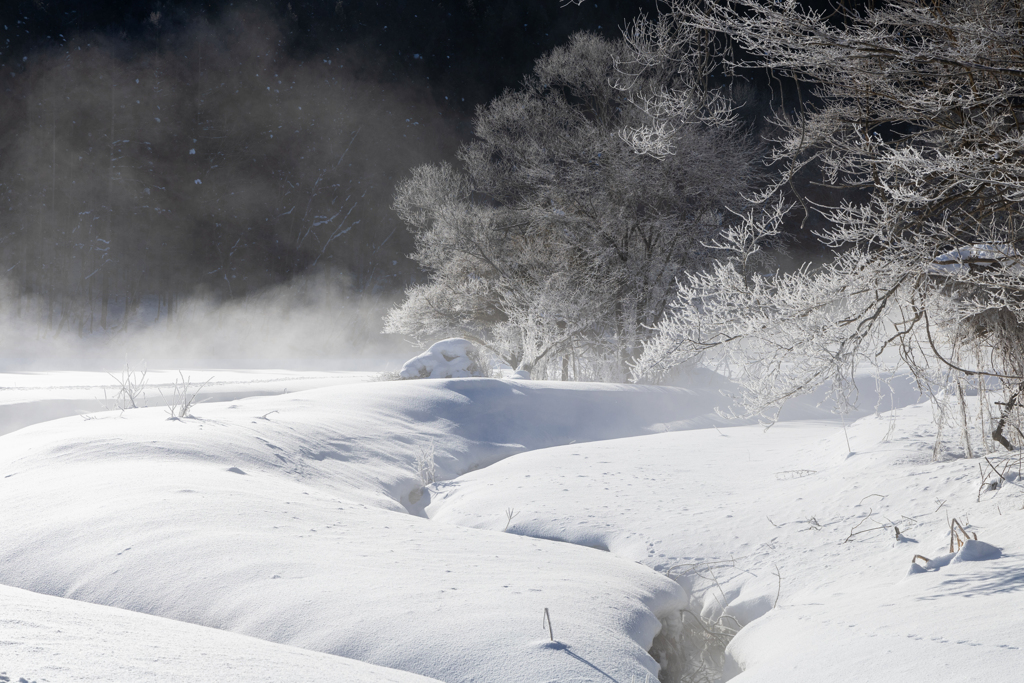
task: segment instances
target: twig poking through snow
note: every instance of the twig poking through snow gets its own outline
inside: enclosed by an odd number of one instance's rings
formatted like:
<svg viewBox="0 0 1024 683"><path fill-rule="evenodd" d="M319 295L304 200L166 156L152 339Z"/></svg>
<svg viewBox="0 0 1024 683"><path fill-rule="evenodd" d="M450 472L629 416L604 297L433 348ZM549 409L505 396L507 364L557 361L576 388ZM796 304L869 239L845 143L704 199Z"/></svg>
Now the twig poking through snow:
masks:
<svg viewBox="0 0 1024 683"><path fill-rule="evenodd" d="M801 469L795 470L783 471L775 473L776 478L780 481L807 477L817 473L816 470Z"/></svg>
<svg viewBox="0 0 1024 683"><path fill-rule="evenodd" d="M977 540L977 534L969 534L961 523L954 517L950 523L950 540L949 553L957 552L967 540L971 540L971 536L973 535L973 540ZM954 542L956 542L956 550L954 550ZM961 533L963 537L961 540Z"/></svg>
<svg viewBox="0 0 1024 683"><path fill-rule="evenodd" d="M507 531L508 528L512 520L521 513L514 510L515 509L511 507L506 509L505 513L507 518L507 522L503 531Z"/></svg>
<svg viewBox="0 0 1024 683"><path fill-rule="evenodd" d="M840 412L840 416L842 421L843 429L847 447L848 453L853 453L852 448L850 444L849 436L847 430L844 413Z"/></svg>
<svg viewBox="0 0 1024 683"><path fill-rule="evenodd" d="M436 476L436 465L435 458L436 450L433 441L430 441L429 450L420 447L416 460L417 468L417 472L421 482L424 487L434 483Z"/></svg>
<svg viewBox="0 0 1024 683"><path fill-rule="evenodd" d="M180 382L176 379L173 386L173 394L170 402L168 406L168 412L170 415L170 419L176 419L191 417L191 410L194 406L199 393L213 378L212 376L193 390L190 377L186 379L181 371L179 372Z"/></svg>
<svg viewBox="0 0 1024 683"><path fill-rule="evenodd" d="M546 624L548 628L549 632L549 637L552 642L554 641L553 636L553 631L550 617L548 608L545 607L543 617L542 624L542 628Z"/></svg>
<svg viewBox="0 0 1024 683"><path fill-rule="evenodd" d="M814 516L804 521L809 525L806 529L800 531L813 530L817 531L821 530L822 526Z"/></svg>
<svg viewBox="0 0 1024 683"><path fill-rule="evenodd" d="M774 570L774 574L778 580L777 594L773 603L773 609L777 606L781 593L781 574L776 563L773 562Z"/></svg>
<svg viewBox="0 0 1024 683"><path fill-rule="evenodd" d="M138 399L145 397L144 393L147 372L146 368L139 372L131 369L127 362L120 378L111 373L107 373L118 383L119 388L114 400L116 407L122 411L139 407ZM104 395L106 403L106 392L104 388Z"/></svg>
<svg viewBox="0 0 1024 683"><path fill-rule="evenodd" d="M1006 480L1005 476L1001 473L998 470L992 463L987 456L984 456L985 461L988 463L994 473L998 476L1005 482ZM1005 473L1005 467L1004 470Z"/></svg>
<svg viewBox="0 0 1024 683"><path fill-rule="evenodd" d="M844 544L850 542L857 535L874 531L883 530L887 529L891 524L886 524L857 531L859 527L869 520L873 519L873 507L866 516L857 525L852 528L850 533L847 538L843 541ZM871 494L875 496L880 494Z"/></svg>

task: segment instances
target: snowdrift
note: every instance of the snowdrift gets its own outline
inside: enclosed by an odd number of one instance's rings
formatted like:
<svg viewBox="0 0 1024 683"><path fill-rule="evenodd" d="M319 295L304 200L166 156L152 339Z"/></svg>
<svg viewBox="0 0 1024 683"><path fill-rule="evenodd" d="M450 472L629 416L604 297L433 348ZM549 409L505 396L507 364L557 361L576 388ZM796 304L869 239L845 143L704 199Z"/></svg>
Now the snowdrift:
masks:
<svg viewBox="0 0 1024 683"><path fill-rule="evenodd" d="M423 491L416 460L432 459L438 479L451 478L528 449L658 431L685 415L691 425L713 425L718 419L708 413L717 395L680 389L551 384L480 379L356 384L197 407L195 419L172 419L160 408L70 418L33 426L0 438L0 492L7 510L0 534L0 584L165 617L450 680L542 680L556 672L560 681L589 680L598 669L618 679L654 675L659 667L646 652L660 627L659 616L678 607L685 596L677 583L652 570L605 553L503 533L485 534L409 514L409 494ZM554 621L555 647L539 624L546 607Z"/></svg>
<svg viewBox="0 0 1024 683"><path fill-rule="evenodd" d="M424 352L407 361L400 370L399 376L404 379L421 379L428 378L435 379L477 377L489 377L491 373L487 364L482 361L475 346L467 340L459 338L450 338L435 343Z"/></svg>
<svg viewBox="0 0 1024 683"><path fill-rule="evenodd" d="M445 681L641 681L706 665L736 682L1010 680L1024 648L1024 576L1018 562L1024 547L1021 476L979 490L979 461L960 458L954 443L936 463L932 406L889 395L890 412L843 424L806 403L790 406L790 418L766 432L758 425L726 426L714 413L721 383L707 376L692 389L466 379L354 384L198 406L193 419L172 419L160 408L88 415L49 422L0 437L0 489L7 523L0 525L0 585L0 592L9 675L67 680L148 680L196 671L210 661L208 681L262 680L244 673L266 662L267 679L412 680L410 672ZM956 516L977 539L950 554L949 520ZM728 645L701 640L702 628L739 630ZM111 644L125 633L139 633L137 645L118 650ZM551 614L553 641L541 616ZM246 660L232 669L231 651Z"/></svg>
<svg viewBox="0 0 1024 683"><path fill-rule="evenodd" d="M500 530L504 522L488 513L495 507L515 506L520 512L509 526L514 533L601 548L676 578L689 594L688 612L703 617L703 627L741 629L722 656L724 680L787 683L834 681L882 682L907 680L1010 681L1024 650L1024 574L1018 561L1024 546L1024 490L1012 475L999 489L979 492L979 459L933 462L934 420L930 403L858 420L846 430L834 422L782 422L766 432L757 427L706 429L551 448L522 454L442 485L426 512L433 520L481 529ZM980 538L949 554L951 517L965 521ZM927 569L911 563L917 553L931 559ZM684 632L697 645L707 644Z"/></svg>
<svg viewBox="0 0 1024 683"><path fill-rule="evenodd" d="M376 374L368 372L324 372L277 370L153 370L146 372L143 382L142 369L136 369L115 374L83 371L0 373L0 435L37 423L74 415L114 409L123 399L118 395L122 384L126 379L143 386L138 399L140 406L165 406L173 396L174 383L188 378L196 385L203 385L197 398L197 402L233 400L250 396L271 395L356 382L365 382Z"/></svg>
<svg viewBox="0 0 1024 683"><path fill-rule="evenodd" d="M315 681L326 683L429 683L432 679L293 647L284 646L224 631L83 602L53 597L0 585L0 630L5 635L0 650L0 674L13 681L57 681L64 683L128 682L133 683L211 683L278 683L291 680Z"/></svg>

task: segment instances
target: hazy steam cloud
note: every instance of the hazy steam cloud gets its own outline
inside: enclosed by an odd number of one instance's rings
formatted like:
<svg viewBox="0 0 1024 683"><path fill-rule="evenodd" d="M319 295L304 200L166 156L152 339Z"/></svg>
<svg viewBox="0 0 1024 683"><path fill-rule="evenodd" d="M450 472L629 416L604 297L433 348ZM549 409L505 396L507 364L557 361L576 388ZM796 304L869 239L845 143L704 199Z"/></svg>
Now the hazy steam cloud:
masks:
<svg viewBox="0 0 1024 683"><path fill-rule="evenodd" d="M393 300L354 292L345 279L321 275L300 277L241 299L220 302L210 296L196 295L183 299L172 317L157 314L156 299L147 299L125 318L121 309L110 308L111 319L119 320L119 328L80 336L65 332L57 335L47 323L45 300L31 295L18 295L8 285L0 302L0 370L86 369L116 371L127 362L136 368L257 367L314 367L322 369L396 369L413 349L400 338L380 335L381 318Z"/></svg>
<svg viewBox="0 0 1024 683"><path fill-rule="evenodd" d="M57 52L31 55L18 70L0 74L6 93L0 112L0 270L7 279L5 343L9 355L40 348L33 340L114 336L158 345L177 329L162 355L265 358L279 354L316 355L353 343L351 324L336 326L347 341L338 343L333 320L359 318L357 337L379 327L378 302L412 277L409 238L389 209L394 183L409 167L454 148L454 136L424 93L382 86L370 58L357 59L340 51L305 59L288 55L274 23L257 12L238 12L213 25L202 20L146 50L79 36ZM212 324L238 333L207 336ZM374 303L357 303L358 295L371 295ZM260 344L271 333L276 342Z"/></svg>

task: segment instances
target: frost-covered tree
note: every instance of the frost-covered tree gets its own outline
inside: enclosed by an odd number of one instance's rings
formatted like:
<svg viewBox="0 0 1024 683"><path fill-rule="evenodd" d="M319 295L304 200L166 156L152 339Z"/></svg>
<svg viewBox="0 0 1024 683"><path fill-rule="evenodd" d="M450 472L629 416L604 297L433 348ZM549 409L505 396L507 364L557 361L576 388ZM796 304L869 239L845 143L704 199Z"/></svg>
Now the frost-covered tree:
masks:
<svg viewBox="0 0 1024 683"><path fill-rule="evenodd" d="M475 140L460 150L461 171L446 164L419 167L397 188L395 208L417 237L414 258L428 274L428 282L410 288L407 300L388 315L387 330L422 340L459 336L483 345L512 366L531 370L535 375L579 379L624 379L651 327L661 321L678 276L703 264L708 250L704 245L718 233L725 210L749 186L755 154L715 90L707 87L705 64L697 60L675 62L667 67L641 63L625 44L581 33L537 62L534 73L519 90L507 92L476 112ZM664 91L686 92L689 104L659 118L663 155L637 154L630 141L655 122L646 105Z"/></svg>
<svg viewBox="0 0 1024 683"><path fill-rule="evenodd" d="M1021 221L1024 187L1024 4L1019 0L893 0L859 12L842 5L825 15L793 1L732 0L720 3L673 3L664 20L669 25L728 38L736 52L720 51L728 70L766 69L781 79L794 79L806 96L798 109L779 112L772 159L779 171L745 222L720 241L723 258L709 271L683 280L672 310L634 370L638 378L656 379L675 363L699 357L712 362L742 357L746 407L754 412L831 380L838 398L848 398L855 363L892 347L920 374L940 370L959 378L992 375L1002 380L1010 408L1018 401L1024 377L1024 226ZM830 206L806 206L823 214L829 225L816 236L837 255L825 265L786 274L766 273L747 267L759 244L776 231L784 208L769 199L789 186L794 174L805 168L820 169L822 184L845 193L845 199ZM659 142L655 125L644 138L656 153Z"/></svg>

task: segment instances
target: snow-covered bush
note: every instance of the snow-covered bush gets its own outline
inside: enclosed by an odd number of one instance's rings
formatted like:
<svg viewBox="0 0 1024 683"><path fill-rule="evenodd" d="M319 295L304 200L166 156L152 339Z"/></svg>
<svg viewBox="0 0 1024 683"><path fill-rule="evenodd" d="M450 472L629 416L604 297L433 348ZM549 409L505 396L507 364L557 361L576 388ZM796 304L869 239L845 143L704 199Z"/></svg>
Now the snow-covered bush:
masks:
<svg viewBox="0 0 1024 683"><path fill-rule="evenodd" d="M814 95L776 117L779 135L770 158L779 172L758 198L744 225L720 241L722 259L706 272L682 279L672 310L634 369L637 379L655 379L673 364L699 358L712 363L732 362L745 387L744 406L753 413L831 380L840 404L851 399L853 370L860 361L877 359L890 346L924 383L947 382L962 396L964 379L999 378L1004 389L1004 418L1017 402L1024 386L1024 292L1019 249L1024 240L1024 118L1019 104L1024 101L1023 0L896 0L856 11L843 4L823 14L793 0L728 0L724 2L687 2L673 1L660 24L642 24L637 43L655 61L673 56L663 25L684 36L703 31L733 41L743 49L719 53L727 70L764 69ZM770 199L789 190L796 173L815 173L837 201L812 207L828 221L816 238L836 255L832 262L786 274L767 273L746 267L762 241L776 230L784 208ZM656 125L635 140L639 151L658 152ZM807 211L812 204L797 196Z"/></svg>
<svg viewBox="0 0 1024 683"><path fill-rule="evenodd" d="M566 45L541 58L520 90L507 92L478 111L475 123L476 139L459 152L463 171L446 164L418 167L396 190L395 209L417 238L414 258L429 274L429 282L409 288L406 301L389 313L386 330L419 340L448 335L464 337L489 350L512 368L527 371L537 378L623 380L628 374L628 365L663 314L679 274L700 267L708 255L703 243L718 234L724 209L748 187L756 157L747 138L727 115L719 119L698 116L703 101L716 100L706 88L706 64L694 58L661 68L640 64L623 43L579 33ZM652 119L643 104L663 89L688 92L694 105L666 117L666 154L658 158L634 152L629 137Z"/></svg>
<svg viewBox="0 0 1024 683"><path fill-rule="evenodd" d="M408 379L478 377L489 377L491 373L488 364L483 361L474 345L466 339L452 338L436 342L425 352L411 359L404 364L399 374L402 379Z"/></svg>

